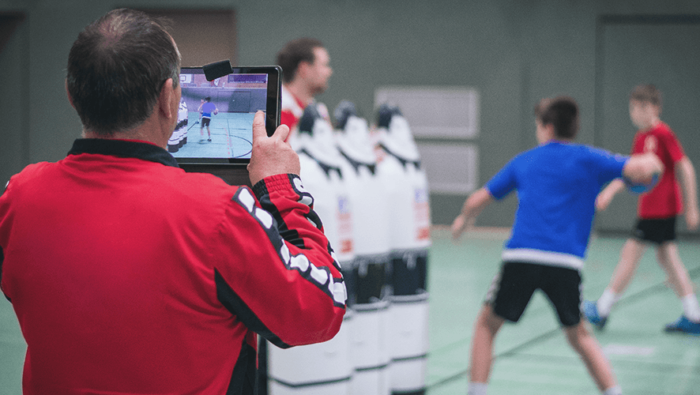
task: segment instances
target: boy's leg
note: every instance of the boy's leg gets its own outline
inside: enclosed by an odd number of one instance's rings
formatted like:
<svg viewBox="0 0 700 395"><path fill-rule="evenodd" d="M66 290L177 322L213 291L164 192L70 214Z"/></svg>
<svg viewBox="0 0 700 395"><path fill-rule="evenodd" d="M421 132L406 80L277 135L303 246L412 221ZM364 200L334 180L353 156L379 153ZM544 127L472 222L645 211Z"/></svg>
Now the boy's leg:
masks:
<svg viewBox="0 0 700 395"><path fill-rule="evenodd" d="M494 278L485 298L485 302L480 312L475 325L471 353L470 381L468 395L485 395L492 363L493 344L496 334L506 320L513 322L517 322L523 313L537 286L536 282L540 275L543 266L519 262L504 262L499 272Z"/></svg>
<svg viewBox="0 0 700 395"><path fill-rule="evenodd" d="M626 242L621 250L619 260L608 286L596 303L597 311L601 317L607 317L612 307L619 299L620 295L624 292L632 278L645 251L646 247L644 243L638 240L630 238Z"/></svg>
<svg viewBox="0 0 700 395"><path fill-rule="evenodd" d="M488 381L492 362L493 343L497 333L504 322L504 319L494 314L492 308L489 304L484 304L475 325L474 336L472 342L470 377L470 386L477 391L470 390L469 395L477 395L479 390L483 389L485 394L485 385Z"/></svg>
<svg viewBox="0 0 700 395"><path fill-rule="evenodd" d="M614 294L618 295L622 294L629 284L640 261L646 249L645 243L635 239L628 239L622 249L620 254L620 258L608 287Z"/></svg>
<svg viewBox="0 0 700 395"><path fill-rule="evenodd" d="M580 322L576 325L564 328L568 342L580 356L584 362L590 374L593 378L600 391L606 394L621 394L621 390L617 385L616 380L609 363L596 340L586 328L584 322Z"/></svg>
<svg viewBox="0 0 700 395"><path fill-rule="evenodd" d="M683 308L683 316L675 322L666 326L665 331L676 331L696 334L700 334L700 307L691 281L687 271L680 258L676 242L667 242L661 244L657 251L657 255L658 261L668 276L669 281L678 297L681 299Z"/></svg>
<svg viewBox="0 0 700 395"><path fill-rule="evenodd" d="M694 293L692 282L691 282L686 269L683 264L678 253L677 243L673 242L668 242L660 245L657 250L657 259L662 268L666 272L669 281L679 298L681 298Z"/></svg>

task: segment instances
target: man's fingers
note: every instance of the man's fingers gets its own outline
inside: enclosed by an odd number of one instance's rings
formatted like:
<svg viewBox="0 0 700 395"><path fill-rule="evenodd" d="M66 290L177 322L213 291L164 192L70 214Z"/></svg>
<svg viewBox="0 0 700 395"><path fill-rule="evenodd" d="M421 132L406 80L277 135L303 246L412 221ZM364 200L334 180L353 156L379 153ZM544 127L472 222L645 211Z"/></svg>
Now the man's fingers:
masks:
<svg viewBox="0 0 700 395"><path fill-rule="evenodd" d="M259 139L268 137L265 126L265 119L263 111L257 111L254 117L253 124L252 123L253 140Z"/></svg>
<svg viewBox="0 0 700 395"><path fill-rule="evenodd" d="M264 138L268 137L265 125L265 119L263 111L258 111L255 115L253 122L253 140ZM285 125L280 125L275 131L272 137L277 138L285 142L290 132L289 126Z"/></svg>
<svg viewBox="0 0 700 395"><path fill-rule="evenodd" d="M290 132L290 130L288 126L284 124L281 124L275 131L273 135L274 136L282 141L286 141L288 136Z"/></svg>

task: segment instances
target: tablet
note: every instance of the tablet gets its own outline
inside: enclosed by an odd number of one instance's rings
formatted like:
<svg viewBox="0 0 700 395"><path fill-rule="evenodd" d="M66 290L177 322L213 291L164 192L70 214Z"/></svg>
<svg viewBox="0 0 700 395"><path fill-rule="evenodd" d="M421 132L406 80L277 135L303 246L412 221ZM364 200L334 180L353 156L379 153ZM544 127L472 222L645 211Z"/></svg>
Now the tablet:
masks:
<svg viewBox="0 0 700 395"><path fill-rule="evenodd" d="M180 81L182 93L178 114L178 121L174 132L168 143L168 150L180 164L215 165L246 165L250 160L252 145L252 124L255 113L261 109L265 114L267 135L272 135L280 122L281 94L281 68L277 66L262 66L260 67L232 67L230 73L226 74L227 68L220 77L209 81L202 67L181 67Z"/></svg>

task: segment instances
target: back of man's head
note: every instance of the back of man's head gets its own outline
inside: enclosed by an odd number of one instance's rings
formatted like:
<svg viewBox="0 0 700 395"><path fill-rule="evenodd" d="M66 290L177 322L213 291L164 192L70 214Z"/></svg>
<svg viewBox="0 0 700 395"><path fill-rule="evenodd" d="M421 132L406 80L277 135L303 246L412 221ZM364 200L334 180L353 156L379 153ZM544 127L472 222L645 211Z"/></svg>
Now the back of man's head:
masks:
<svg viewBox="0 0 700 395"><path fill-rule="evenodd" d="M70 50L67 71L67 88L74 106L83 124L84 129L106 136L130 130L140 125L151 115L163 85L171 77L175 87L179 82L180 55L172 39L161 24L153 20L143 12L125 9L118 9L110 12L88 26L81 32Z"/></svg>
<svg viewBox="0 0 700 395"><path fill-rule="evenodd" d="M314 49L324 47L321 41L313 38L304 37L289 42L277 53L277 64L282 67L283 73L283 82L288 83L294 80L299 64L303 61L312 64L314 63L315 59Z"/></svg>
<svg viewBox="0 0 700 395"><path fill-rule="evenodd" d="M553 125L556 137L566 139L574 139L578 131L579 125L578 106L576 102L573 98L565 96L561 96L551 99L543 99L535 108L535 114L539 121L544 125Z"/></svg>
<svg viewBox="0 0 700 395"><path fill-rule="evenodd" d="M649 84L641 85L635 87L630 94L630 100L633 100L645 103L650 103L660 108L662 107L662 93L655 85Z"/></svg>

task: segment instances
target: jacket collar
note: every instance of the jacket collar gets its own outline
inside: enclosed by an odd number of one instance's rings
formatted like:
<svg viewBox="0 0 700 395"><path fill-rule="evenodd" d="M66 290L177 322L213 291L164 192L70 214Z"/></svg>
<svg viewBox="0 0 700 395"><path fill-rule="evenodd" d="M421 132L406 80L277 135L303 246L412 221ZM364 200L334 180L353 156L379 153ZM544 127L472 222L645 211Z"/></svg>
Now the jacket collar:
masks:
<svg viewBox="0 0 700 395"><path fill-rule="evenodd" d="M91 154L107 155L126 158L134 158L159 163L168 166L179 167L175 158L167 151L162 148L147 142L128 140L102 139L76 139L68 155Z"/></svg>

